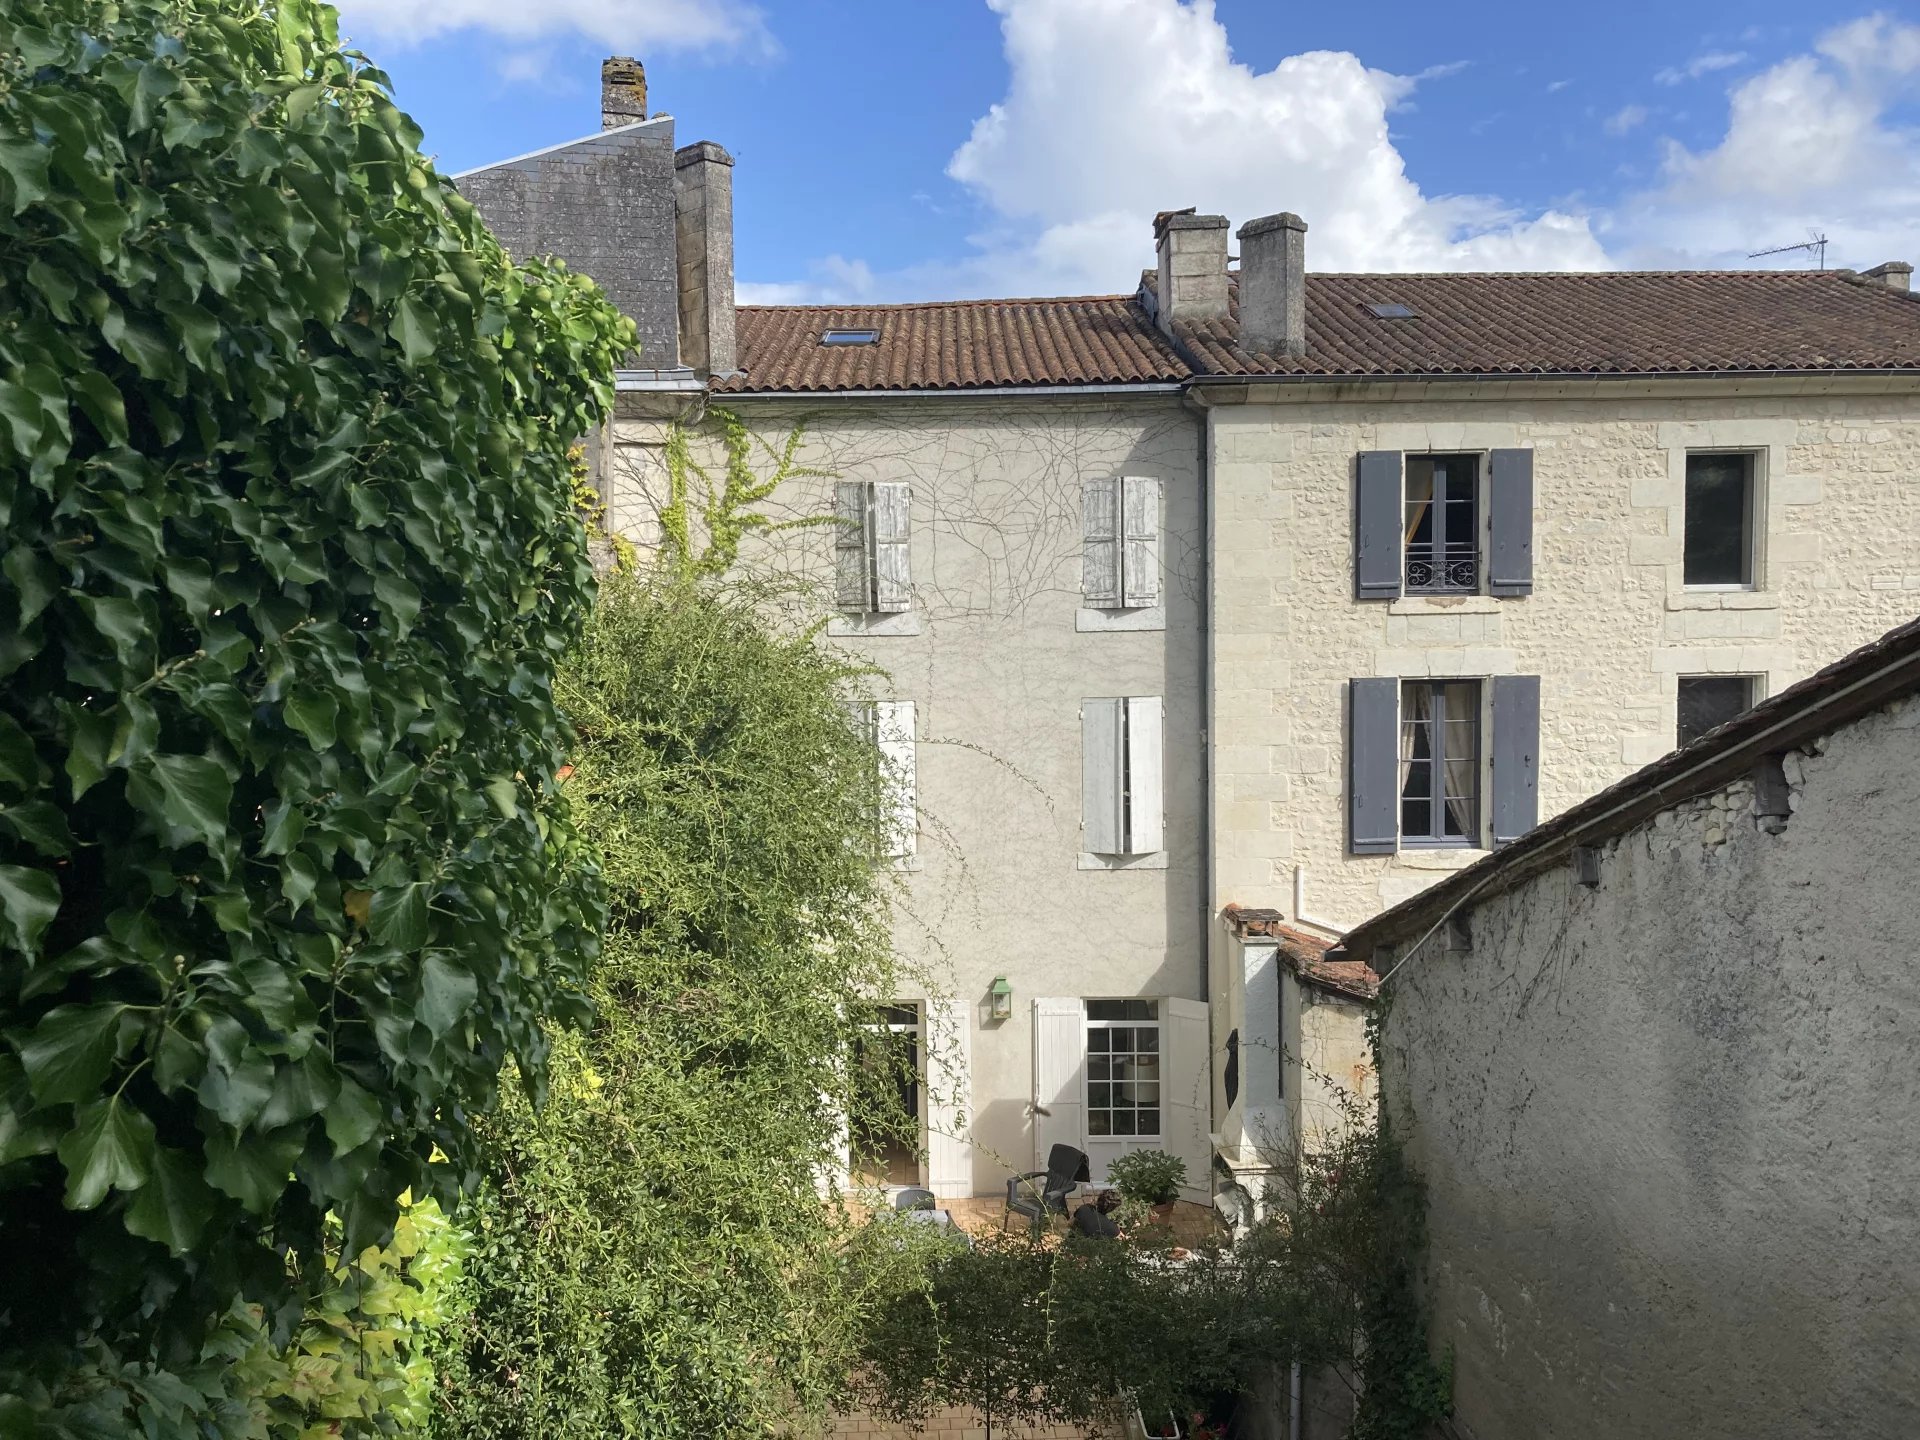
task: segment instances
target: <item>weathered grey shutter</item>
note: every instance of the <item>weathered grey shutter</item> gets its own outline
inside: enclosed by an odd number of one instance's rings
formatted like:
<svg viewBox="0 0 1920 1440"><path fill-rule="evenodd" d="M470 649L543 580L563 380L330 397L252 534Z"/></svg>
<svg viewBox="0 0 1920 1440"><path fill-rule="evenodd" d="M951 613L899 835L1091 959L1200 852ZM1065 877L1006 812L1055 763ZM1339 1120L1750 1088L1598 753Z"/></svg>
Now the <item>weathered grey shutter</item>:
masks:
<svg viewBox="0 0 1920 1440"><path fill-rule="evenodd" d="M1398 849L1399 769L1398 717L1400 681L1394 677L1351 679L1349 693L1348 794L1350 852L1357 854L1391 854Z"/></svg>
<svg viewBox="0 0 1920 1440"><path fill-rule="evenodd" d="M1122 793L1123 739L1123 701L1118 699L1089 699L1082 702L1083 746L1083 850L1095 854L1124 854L1124 805Z"/></svg>
<svg viewBox="0 0 1920 1440"><path fill-rule="evenodd" d="M866 613L873 602L869 561L869 486L863 482L839 482L835 489L835 604L840 610Z"/></svg>
<svg viewBox="0 0 1920 1440"><path fill-rule="evenodd" d="M1082 515L1083 545L1083 600L1088 607L1109 608L1121 605L1120 481L1112 476L1084 482Z"/></svg>
<svg viewBox="0 0 1920 1440"><path fill-rule="evenodd" d="M1537 782L1540 715L1540 676L1502 676L1493 678L1491 760L1493 841L1496 847L1510 842L1534 827L1538 820Z"/></svg>
<svg viewBox="0 0 1920 1440"><path fill-rule="evenodd" d="M1402 453L1397 451L1360 452L1357 463L1355 515L1356 553L1356 597L1361 600L1396 599L1402 592L1403 521Z"/></svg>
<svg viewBox="0 0 1920 1440"><path fill-rule="evenodd" d="M1489 541L1488 579L1490 593L1496 596L1523 596L1531 593L1533 577L1532 535L1533 531L1533 451L1529 449L1496 449L1490 453L1488 489Z"/></svg>
<svg viewBox="0 0 1920 1440"><path fill-rule="evenodd" d="M1129 607L1149 607L1159 604L1159 543L1161 500L1161 481L1150 477L1125 477L1122 481L1124 546L1122 569L1123 605Z"/></svg>
<svg viewBox="0 0 1920 1440"><path fill-rule="evenodd" d="M906 612L912 604L909 565L910 497L908 484L898 482L882 482L872 485L872 562L874 578L873 610L880 613Z"/></svg>
<svg viewBox="0 0 1920 1440"><path fill-rule="evenodd" d="M1126 776L1126 821L1125 852L1136 855L1155 853L1163 848L1164 815L1163 784L1163 701L1161 697L1130 697L1123 702L1125 717Z"/></svg>

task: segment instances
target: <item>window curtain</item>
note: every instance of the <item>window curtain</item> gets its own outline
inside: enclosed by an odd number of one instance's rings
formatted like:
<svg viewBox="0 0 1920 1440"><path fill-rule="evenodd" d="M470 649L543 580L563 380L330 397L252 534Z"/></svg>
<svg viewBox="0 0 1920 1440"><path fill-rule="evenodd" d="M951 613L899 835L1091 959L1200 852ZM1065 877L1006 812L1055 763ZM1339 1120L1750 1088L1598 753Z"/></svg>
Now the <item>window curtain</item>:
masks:
<svg viewBox="0 0 1920 1440"><path fill-rule="evenodd" d="M1477 763L1478 687L1470 684L1452 684L1444 687L1444 730L1443 734L1446 804L1451 831L1471 839L1477 839L1474 810L1477 791Z"/></svg>
<svg viewBox="0 0 1920 1440"><path fill-rule="evenodd" d="M1400 793L1403 799L1407 796L1413 760L1429 758L1421 739L1431 735L1431 689L1424 685L1402 686L1403 713L1401 717L1400 748Z"/></svg>

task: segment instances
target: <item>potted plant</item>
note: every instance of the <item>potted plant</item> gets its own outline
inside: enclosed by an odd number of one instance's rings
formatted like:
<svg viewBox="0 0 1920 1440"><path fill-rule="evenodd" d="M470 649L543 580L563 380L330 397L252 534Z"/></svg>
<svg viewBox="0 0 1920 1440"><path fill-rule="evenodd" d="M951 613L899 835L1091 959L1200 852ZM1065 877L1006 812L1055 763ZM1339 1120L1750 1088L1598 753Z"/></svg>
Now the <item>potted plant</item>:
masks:
<svg viewBox="0 0 1920 1440"><path fill-rule="evenodd" d="M1157 1221L1164 1221L1169 1217L1186 1175L1186 1164L1177 1156L1158 1150L1135 1150L1116 1158L1108 1165L1108 1179L1119 1191L1123 1199L1147 1206Z"/></svg>

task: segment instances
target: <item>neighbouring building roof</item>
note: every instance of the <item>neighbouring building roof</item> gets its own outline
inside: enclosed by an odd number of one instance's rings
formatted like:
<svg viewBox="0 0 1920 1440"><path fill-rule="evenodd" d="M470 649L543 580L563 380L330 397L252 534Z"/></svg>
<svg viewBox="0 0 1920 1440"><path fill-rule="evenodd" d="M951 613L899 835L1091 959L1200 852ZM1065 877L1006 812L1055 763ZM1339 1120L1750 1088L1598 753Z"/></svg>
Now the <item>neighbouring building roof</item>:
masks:
<svg viewBox="0 0 1920 1440"><path fill-rule="evenodd" d="M1096 296L867 306L743 306L737 312L738 374L715 382L715 392L949 391L984 388L1113 385L1179 382L1192 372L1131 296ZM879 333L871 345L823 345L825 331L871 329Z"/></svg>
<svg viewBox="0 0 1920 1440"><path fill-rule="evenodd" d="M1224 918L1240 939L1267 938L1277 941L1276 953L1302 981L1368 1001L1377 993L1378 977L1366 962L1328 956L1335 941L1286 923L1278 910L1228 904L1224 909Z"/></svg>
<svg viewBox="0 0 1920 1440"><path fill-rule="evenodd" d="M1576 846L1593 846L1624 834L1664 810L1752 775L1758 766L1904 696L1920 692L1920 618L1896 628L1710 732L1547 821L1446 880L1354 928L1330 952L1337 960L1371 962L1382 948L1417 941L1470 901L1506 891L1530 876L1562 862Z"/></svg>
<svg viewBox="0 0 1920 1440"><path fill-rule="evenodd" d="M1889 289L1848 271L1715 271L1619 273L1306 274L1306 353L1298 357L1247 352L1239 346L1237 275L1230 288L1230 316L1225 320L1175 323L1175 332L1199 373L1216 376L1657 375L1720 372L1920 369L1920 297ZM1411 318L1379 318L1369 306L1402 305L1415 312ZM1149 272L1142 289L1150 297L1157 283Z"/></svg>
<svg viewBox="0 0 1920 1440"><path fill-rule="evenodd" d="M847 306L744 306L737 311L740 373L715 383L717 393L921 391L1172 383L1210 379L1503 375L1608 376L1920 369L1920 300L1849 272L1601 272L1597 273L1307 274L1307 351L1300 358L1251 353L1240 348L1235 276L1228 319L1176 323L1171 341L1151 319L1156 279L1149 271L1137 295ZM823 345L826 330L877 329L872 345ZM1371 312L1374 305L1404 305L1412 317L1386 320Z"/></svg>

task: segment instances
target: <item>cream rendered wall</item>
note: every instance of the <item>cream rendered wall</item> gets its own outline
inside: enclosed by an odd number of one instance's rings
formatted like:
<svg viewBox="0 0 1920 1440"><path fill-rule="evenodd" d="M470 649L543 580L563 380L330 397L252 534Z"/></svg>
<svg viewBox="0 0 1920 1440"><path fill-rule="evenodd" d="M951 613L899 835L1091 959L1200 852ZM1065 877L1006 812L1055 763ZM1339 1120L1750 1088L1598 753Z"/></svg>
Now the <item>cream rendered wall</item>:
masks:
<svg viewBox="0 0 1920 1440"><path fill-rule="evenodd" d="M1470 948L1449 953L1430 942L1394 978L1382 1045L1383 1104L1428 1190L1430 1340L1455 1351L1455 1426L1481 1440L1672 1435L1727 1440L1913 1436L1920 1410L1920 1151L1912 1142L1920 1117L1920 969L1914 965L1914 833L1920 806L1920 697L1908 697L1785 757L1793 815L1778 835L1756 826L1747 782L1678 805L1602 848L1598 888L1575 885L1565 862L1472 907Z"/></svg>
<svg viewBox="0 0 1920 1440"><path fill-rule="evenodd" d="M1202 832L1199 425L1174 395L1100 400L981 398L729 402L752 431L779 446L797 421L806 425L799 461L825 475L792 481L766 508L783 519L831 514L834 480L906 481L911 487L913 611L883 622L895 634L837 635L829 640L877 666L874 694L916 702L920 837L897 913L900 944L969 1015L974 1189L998 1192L1007 1173L1032 1168L1031 1001L1039 996L1204 998ZM1080 868L1082 699L1129 695L1165 697L1166 854L1158 865L1122 870ZM1163 480L1162 629L1101 633L1079 631L1082 480L1125 474ZM614 522L645 537L663 474L651 429L637 425L623 435L612 478ZM743 566L818 582L831 609L832 526L762 535L743 554ZM996 1024L988 1015L987 987L1003 974L1014 988L1013 1018Z"/></svg>
<svg viewBox="0 0 1920 1440"><path fill-rule="evenodd" d="M1758 672L1770 694L1920 610L1920 402L1912 388L1881 394L1765 393L1781 382L1621 383L1576 386L1356 385L1273 403L1215 403L1208 413L1213 497L1215 902L1292 909L1293 868L1307 866L1306 913L1348 928L1474 860L1482 851L1432 851L1361 857L1345 853L1346 681L1360 676L1542 676L1539 812L1542 820L1672 748L1679 674ZM1531 597L1357 601L1353 598L1353 459L1360 450L1473 451L1517 445L1535 450L1535 583ZM1759 451L1765 527L1756 592L1699 595L1681 587L1683 462L1688 448L1735 447Z"/></svg>

